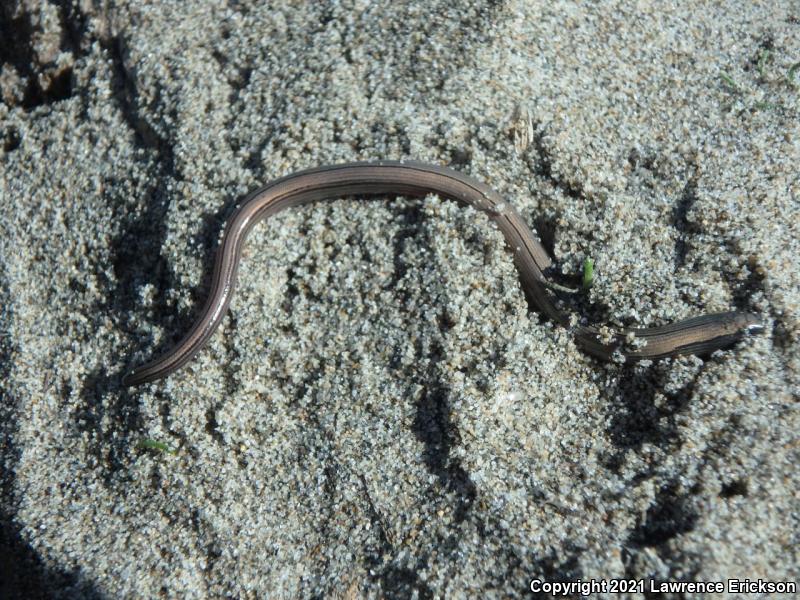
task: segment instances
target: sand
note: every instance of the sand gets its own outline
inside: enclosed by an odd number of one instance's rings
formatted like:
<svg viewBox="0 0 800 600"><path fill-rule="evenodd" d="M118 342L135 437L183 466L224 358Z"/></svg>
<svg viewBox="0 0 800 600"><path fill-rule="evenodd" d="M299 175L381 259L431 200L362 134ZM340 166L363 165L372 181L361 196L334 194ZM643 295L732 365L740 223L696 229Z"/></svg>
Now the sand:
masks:
<svg viewBox="0 0 800 600"><path fill-rule="evenodd" d="M85 1L72 8L25 0L3 10L0 92L0 482L0 597L115 598L370 598L553 597L528 591L532 579L570 582L622 578L644 581L798 580L800 300L800 72L790 73L800 59L800 11L791 2L730 2L694 7L661 3L433 2L112 3L104 13ZM584 257L594 258L597 274L589 297L573 301L595 322L627 326L656 325L706 312L743 309L763 315L768 331L705 359L690 357L632 366L601 363L581 353L565 330L530 311L502 236L482 214L439 199L343 199L283 213L254 229L248 242L235 298L221 328L195 360L166 380L127 390L119 382L126 369L168 347L187 329L205 296L217 240L232 205L259 184L303 168L342 161L405 158L452 166L494 186L538 229L564 275L579 274Z"/></svg>

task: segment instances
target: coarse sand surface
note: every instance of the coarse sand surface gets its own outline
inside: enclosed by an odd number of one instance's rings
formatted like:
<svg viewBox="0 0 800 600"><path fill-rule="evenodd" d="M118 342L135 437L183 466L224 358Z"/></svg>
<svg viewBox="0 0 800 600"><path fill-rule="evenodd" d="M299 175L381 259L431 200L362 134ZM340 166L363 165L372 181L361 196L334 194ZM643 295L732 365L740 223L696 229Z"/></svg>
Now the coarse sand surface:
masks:
<svg viewBox="0 0 800 600"><path fill-rule="evenodd" d="M530 580L799 581L800 421L800 6L795 2L554 2L515 0L182 2L8 0L0 15L0 598L465 598L552 597L529 592ZM562 300L593 322L646 328L707 312L742 310L761 314L767 331L712 355L629 365L599 362L578 350L568 332L530 310L502 236L483 214L438 198L344 198L286 211L255 227L247 241L233 305L207 347L181 371L151 384L124 389L119 381L128 368L165 350L187 330L206 296L217 240L234 203L273 178L325 163L408 158L449 166L489 183L537 229L567 282L579 277L585 257L594 259L596 275L591 292Z"/></svg>

